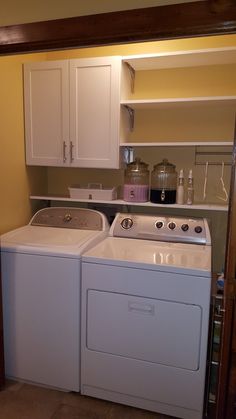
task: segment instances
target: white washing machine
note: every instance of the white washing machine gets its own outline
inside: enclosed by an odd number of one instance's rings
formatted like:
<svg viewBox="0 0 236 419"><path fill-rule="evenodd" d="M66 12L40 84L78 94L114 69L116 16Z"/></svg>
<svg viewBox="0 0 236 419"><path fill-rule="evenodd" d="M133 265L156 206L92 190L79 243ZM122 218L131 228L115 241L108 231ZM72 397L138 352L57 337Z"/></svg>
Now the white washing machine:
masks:
<svg viewBox="0 0 236 419"><path fill-rule="evenodd" d="M81 253L100 240L108 233L108 224L104 215L96 211L74 208L49 208L38 211L29 224L1 236L1 259L3 298L4 341L5 353L5 368L6 376L20 381L31 382L60 389L80 391L80 313L81 269Z"/></svg>
<svg viewBox="0 0 236 419"><path fill-rule="evenodd" d="M81 349L81 393L87 395L122 403L173 416L188 419L200 419L203 415L204 391L207 349L211 282L211 241L208 225L206 219L173 218L148 215L117 214L107 238L85 253L82 258L82 320Z"/></svg>

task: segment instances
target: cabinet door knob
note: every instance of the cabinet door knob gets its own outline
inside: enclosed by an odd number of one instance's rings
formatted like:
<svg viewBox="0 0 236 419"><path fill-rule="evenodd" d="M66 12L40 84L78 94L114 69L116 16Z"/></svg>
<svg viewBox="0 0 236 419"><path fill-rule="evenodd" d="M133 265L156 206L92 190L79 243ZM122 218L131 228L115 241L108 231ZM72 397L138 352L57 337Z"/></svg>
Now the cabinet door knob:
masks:
<svg viewBox="0 0 236 419"><path fill-rule="evenodd" d="M73 156L73 148L74 146L71 140L70 143L70 162L72 163L74 159Z"/></svg>

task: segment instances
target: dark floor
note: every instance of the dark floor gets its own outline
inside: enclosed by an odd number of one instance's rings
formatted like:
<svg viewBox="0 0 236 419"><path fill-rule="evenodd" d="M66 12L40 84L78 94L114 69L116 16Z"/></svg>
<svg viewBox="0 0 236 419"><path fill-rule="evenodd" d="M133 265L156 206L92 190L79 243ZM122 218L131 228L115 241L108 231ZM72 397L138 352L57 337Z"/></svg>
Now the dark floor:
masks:
<svg viewBox="0 0 236 419"><path fill-rule="evenodd" d="M63 392L10 381L7 381L5 388L0 393L0 418L3 419L169 419L169 416L161 415L146 411L134 408L79 395L76 393L67 393Z"/></svg>

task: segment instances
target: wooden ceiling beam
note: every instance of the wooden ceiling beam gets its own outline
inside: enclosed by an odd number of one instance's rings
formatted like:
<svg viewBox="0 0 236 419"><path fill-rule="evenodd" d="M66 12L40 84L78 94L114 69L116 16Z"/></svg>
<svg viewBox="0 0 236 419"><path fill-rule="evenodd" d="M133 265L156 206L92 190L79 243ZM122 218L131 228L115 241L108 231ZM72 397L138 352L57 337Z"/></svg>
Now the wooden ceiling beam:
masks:
<svg viewBox="0 0 236 419"><path fill-rule="evenodd" d="M41 51L68 48L118 44L148 41L224 34L236 33L236 2L229 0L211 0L205 1L146 8L77 17L0 27L0 55L33 51Z"/></svg>

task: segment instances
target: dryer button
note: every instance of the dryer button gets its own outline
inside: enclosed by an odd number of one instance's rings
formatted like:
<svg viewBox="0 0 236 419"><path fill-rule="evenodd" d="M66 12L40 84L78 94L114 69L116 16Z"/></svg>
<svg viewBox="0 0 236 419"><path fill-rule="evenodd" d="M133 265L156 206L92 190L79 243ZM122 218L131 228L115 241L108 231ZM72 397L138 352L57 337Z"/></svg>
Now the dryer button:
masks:
<svg viewBox="0 0 236 419"><path fill-rule="evenodd" d="M200 226L196 226L194 230L195 230L195 232L199 234L200 233L202 232L202 227Z"/></svg>

